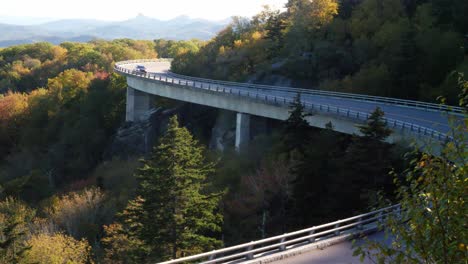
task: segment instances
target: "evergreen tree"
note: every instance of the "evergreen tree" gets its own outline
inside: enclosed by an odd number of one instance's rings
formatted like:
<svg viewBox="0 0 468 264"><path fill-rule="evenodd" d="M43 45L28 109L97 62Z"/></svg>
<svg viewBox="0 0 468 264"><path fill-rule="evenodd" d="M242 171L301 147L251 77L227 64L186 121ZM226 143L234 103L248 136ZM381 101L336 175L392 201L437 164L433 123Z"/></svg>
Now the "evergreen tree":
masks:
<svg viewBox="0 0 468 264"><path fill-rule="evenodd" d="M385 140L392 132L386 125L383 119L384 113L380 108L376 108L374 112L372 112L365 125L358 126L362 136L354 135L351 143L346 151L344 162L343 172L344 176L342 184L346 187L344 192L352 196L345 199L346 202L358 204L360 202L368 203L368 195L385 186L390 188L391 182L390 177L388 177L392 162L392 145L385 142ZM359 197L354 194L361 193Z"/></svg>
<svg viewBox="0 0 468 264"><path fill-rule="evenodd" d="M380 141L380 142L384 141L387 137L391 135L392 131L391 129L387 128L385 123L383 119L384 113L378 106L371 114L368 119L366 125L359 125L358 127L363 136L366 140L373 141Z"/></svg>
<svg viewBox="0 0 468 264"><path fill-rule="evenodd" d="M345 137L341 136L333 130L332 124L328 123L324 129L313 131L311 138L303 144L308 147L304 154L294 164L292 171L295 177L293 184L293 193L292 197L293 211L294 215L296 215L298 220L296 224L301 227L329 221L336 216L332 204L336 196L330 197L329 189L331 181L337 173L337 162L339 153L343 151L339 146ZM311 204L317 204L311 211Z"/></svg>
<svg viewBox="0 0 468 264"><path fill-rule="evenodd" d="M23 255L30 248L24 244L25 236L26 235L23 230L19 229L20 223L12 221L12 218L2 224L0 231L4 238L0 243L0 263L19 263L19 261Z"/></svg>
<svg viewBox="0 0 468 264"><path fill-rule="evenodd" d="M297 152L297 154L303 155L305 151L305 142L307 142L310 137L310 127L308 123L305 118L310 115L304 111L305 108L301 101L301 97L299 93L298 93L294 100L290 105L291 109L289 118L285 122L285 127L283 133L283 148L286 153L290 154L293 152Z"/></svg>
<svg viewBox="0 0 468 264"><path fill-rule="evenodd" d="M11 197L7 197L6 199L0 202L0 263L19 263L26 251L31 248L25 243L28 230L28 225L30 225L35 215L35 211L31 209L24 203Z"/></svg>
<svg viewBox="0 0 468 264"><path fill-rule="evenodd" d="M151 257L159 260L179 257L188 254L193 254L213 249L221 245L221 241L213 237L220 231L220 225L223 217L217 212L217 208L221 193L206 193L206 179L208 174L213 171L214 165L205 161L203 154L203 149L192 136L186 128L180 127L177 119L174 115L170 120L166 134L161 138L159 146L155 147L153 152L148 159L143 160L143 166L139 169L136 175L139 181L138 196L135 200L130 202L123 215L127 224L134 230L135 234L151 248Z"/></svg>

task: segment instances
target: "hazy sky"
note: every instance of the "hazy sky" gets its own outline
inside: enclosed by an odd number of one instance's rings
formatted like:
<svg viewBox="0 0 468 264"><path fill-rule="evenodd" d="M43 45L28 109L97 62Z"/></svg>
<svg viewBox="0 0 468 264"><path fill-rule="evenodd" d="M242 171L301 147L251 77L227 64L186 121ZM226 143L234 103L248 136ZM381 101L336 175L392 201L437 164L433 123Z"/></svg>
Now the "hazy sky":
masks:
<svg viewBox="0 0 468 264"><path fill-rule="evenodd" d="M124 20L135 16L140 13L144 15L161 19L169 19L181 15L187 15L194 18L203 18L213 20L217 20L227 18L234 15L251 16L259 12L265 4L278 7L279 8L283 7L287 0L129 0L127 1L119 0L13 0L1 0L0 16L40 17L61 18L91 18L103 20Z"/></svg>

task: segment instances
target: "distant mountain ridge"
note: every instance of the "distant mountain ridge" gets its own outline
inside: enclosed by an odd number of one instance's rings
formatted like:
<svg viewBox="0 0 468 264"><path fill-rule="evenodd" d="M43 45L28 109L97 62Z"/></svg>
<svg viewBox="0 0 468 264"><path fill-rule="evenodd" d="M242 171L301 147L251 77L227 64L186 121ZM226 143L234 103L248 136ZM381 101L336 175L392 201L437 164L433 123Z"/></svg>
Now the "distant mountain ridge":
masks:
<svg viewBox="0 0 468 264"><path fill-rule="evenodd" d="M160 38L178 40L185 40L195 38L205 40L212 38L229 23L228 19L220 21L212 21L185 16L181 16L168 20L161 20L140 15L124 21L119 21L113 22L89 19L66 19L47 22L35 25L16 25L0 23L0 47L44 41L50 42L54 44L58 44L65 41L80 41L85 42L96 38L105 39L129 38L134 39L155 39Z"/></svg>

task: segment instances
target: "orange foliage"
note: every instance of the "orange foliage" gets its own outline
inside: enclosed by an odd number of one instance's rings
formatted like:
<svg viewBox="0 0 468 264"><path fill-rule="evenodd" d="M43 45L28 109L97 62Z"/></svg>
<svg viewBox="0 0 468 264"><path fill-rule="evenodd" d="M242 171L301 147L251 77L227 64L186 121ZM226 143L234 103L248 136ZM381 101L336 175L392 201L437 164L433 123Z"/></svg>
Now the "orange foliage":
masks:
<svg viewBox="0 0 468 264"><path fill-rule="evenodd" d="M0 98L0 128L8 124L8 122L16 120L25 110L27 107L27 95L20 93L7 92L7 94Z"/></svg>
<svg viewBox="0 0 468 264"><path fill-rule="evenodd" d="M19 128L25 115L24 115L27 108L28 107L27 96L26 94L9 92L4 96L0 96L0 145L6 146L14 143L19 133ZM2 152L2 147L0 147L0 152Z"/></svg>

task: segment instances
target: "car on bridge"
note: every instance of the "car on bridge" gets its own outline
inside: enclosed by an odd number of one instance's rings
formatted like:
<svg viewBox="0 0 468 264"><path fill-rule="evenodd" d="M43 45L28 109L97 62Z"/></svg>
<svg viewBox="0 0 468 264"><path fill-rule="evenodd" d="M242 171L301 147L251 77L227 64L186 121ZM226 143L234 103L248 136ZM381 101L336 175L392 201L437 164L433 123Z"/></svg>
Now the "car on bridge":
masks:
<svg viewBox="0 0 468 264"><path fill-rule="evenodd" d="M137 65L135 69L136 72L139 73L147 73L146 67L142 65Z"/></svg>

